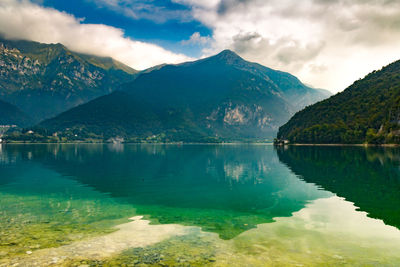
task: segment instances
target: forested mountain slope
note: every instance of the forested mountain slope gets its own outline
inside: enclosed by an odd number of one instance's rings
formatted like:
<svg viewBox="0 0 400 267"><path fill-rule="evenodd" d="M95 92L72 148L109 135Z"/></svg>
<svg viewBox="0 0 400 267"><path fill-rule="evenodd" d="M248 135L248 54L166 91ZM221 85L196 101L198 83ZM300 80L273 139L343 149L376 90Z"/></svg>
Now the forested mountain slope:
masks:
<svg viewBox="0 0 400 267"><path fill-rule="evenodd" d="M295 143L373 143L377 144L388 143L400 143L400 61L397 61L377 71L370 73L363 79L359 80L342 92L325 100L308 107L297 113L284 125L279 130L278 139L285 139Z"/></svg>

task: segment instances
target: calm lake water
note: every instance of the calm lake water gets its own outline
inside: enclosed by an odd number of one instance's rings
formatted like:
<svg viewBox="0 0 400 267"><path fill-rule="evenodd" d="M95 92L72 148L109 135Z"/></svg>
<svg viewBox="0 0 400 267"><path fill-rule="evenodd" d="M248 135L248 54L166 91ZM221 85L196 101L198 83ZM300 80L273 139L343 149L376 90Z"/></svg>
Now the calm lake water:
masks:
<svg viewBox="0 0 400 267"><path fill-rule="evenodd" d="M275 148L269 145L126 145L67 144L63 145L0 145L0 266L202 266L206 265L225 266L386 266L400 266L400 148L327 147L295 147Z"/></svg>

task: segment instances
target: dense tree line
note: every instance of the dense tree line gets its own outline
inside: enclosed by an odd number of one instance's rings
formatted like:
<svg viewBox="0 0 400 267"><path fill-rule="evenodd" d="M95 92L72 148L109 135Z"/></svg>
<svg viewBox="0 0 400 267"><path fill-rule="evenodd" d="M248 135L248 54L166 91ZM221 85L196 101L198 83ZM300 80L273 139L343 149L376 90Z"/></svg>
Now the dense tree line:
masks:
<svg viewBox="0 0 400 267"><path fill-rule="evenodd" d="M330 98L308 107L297 113L284 125L279 129L278 136L279 139L285 139L295 143L369 143L373 144L394 143L400 143L400 60L389 65L378 71L372 72L363 79L359 80L342 92Z"/></svg>

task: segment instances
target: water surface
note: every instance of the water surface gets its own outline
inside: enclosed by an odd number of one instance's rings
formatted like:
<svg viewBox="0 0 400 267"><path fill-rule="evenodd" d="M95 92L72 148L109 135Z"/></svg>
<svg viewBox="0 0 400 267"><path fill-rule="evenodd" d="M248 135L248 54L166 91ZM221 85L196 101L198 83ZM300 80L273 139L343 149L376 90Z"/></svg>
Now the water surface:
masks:
<svg viewBox="0 0 400 267"><path fill-rule="evenodd" d="M400 185L400 149L368 149L356 147L292 147L276 149L268 145L122 145L69 144L65 145L1 145L0 157L0 265L17 264L23 266L27 264L76 266L81 265L105 266L128 263L139 265L239 265L320 265L400 265L400 233L399 229Z"/></svg>

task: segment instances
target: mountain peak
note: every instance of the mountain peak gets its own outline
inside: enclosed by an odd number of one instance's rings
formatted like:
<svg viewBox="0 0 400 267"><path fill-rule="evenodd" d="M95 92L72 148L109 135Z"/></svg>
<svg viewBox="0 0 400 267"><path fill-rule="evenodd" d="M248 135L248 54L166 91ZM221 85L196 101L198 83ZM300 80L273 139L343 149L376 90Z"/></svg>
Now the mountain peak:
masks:
<svg viewBox="0 0 400 267"><path fill-rule="evenodd" d="M244 60L244 59L234 52L230 50L227 49L222 51L216 55L212 57L210 57L218 61L221 61L227 64L234 64L245 61Z"/></svg>
<svg viewBox="0 0 400 267"><path fill-rule="evenodd" d="M207 57L199 60L181 63L176 65L187 66L191 66L193 65L206 63L214 65L214 64L217 66L222 64L229 65L242 65L247 62L237 54L231 50L227 49L225 49L217 54L212 56Z"/></svg>
<svg viewBox="0 0 400 267"><path fill-rule="evenodd" d="M224 50L217 54L217 56L226 56L235 57L239 57L234 51L227 49Z"/></svg>

